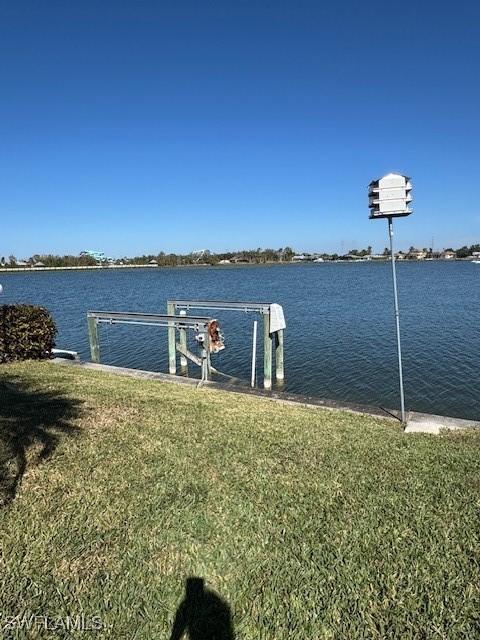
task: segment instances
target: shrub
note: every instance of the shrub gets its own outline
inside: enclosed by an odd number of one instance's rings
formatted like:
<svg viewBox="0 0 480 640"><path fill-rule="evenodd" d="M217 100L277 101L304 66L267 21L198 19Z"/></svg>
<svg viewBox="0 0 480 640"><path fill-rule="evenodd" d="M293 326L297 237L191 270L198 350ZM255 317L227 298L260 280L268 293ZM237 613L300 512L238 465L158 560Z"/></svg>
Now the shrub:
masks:
<svg viewBox="0 0 480 640"><path fill-rule="evenodd" d="M49 358L51 350L55 345L54 341L57 330L53 318L47 310L38 306L22 304L0 305L0 363L8 362L16 360L37 359L35 360Z"/></svg>

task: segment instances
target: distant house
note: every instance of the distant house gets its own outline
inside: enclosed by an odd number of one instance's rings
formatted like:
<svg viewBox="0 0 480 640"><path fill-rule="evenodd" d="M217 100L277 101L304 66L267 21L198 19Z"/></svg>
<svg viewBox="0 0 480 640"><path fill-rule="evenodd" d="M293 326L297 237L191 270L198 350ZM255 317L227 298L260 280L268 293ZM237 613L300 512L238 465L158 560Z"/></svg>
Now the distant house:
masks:
<svg viewBox="0 0 480 640"><path fill-rule="evenodd" d="M17 266L23 267L27 267L30 265L25 261L18 261L14 264Z"/></svg>
<svg viewBox="0 0 480 640"><path fill-rule="evenodd" d="M236 263L234 264L241 263L249 263L249 260L243 255L239 254L232 257L231 262Z"/></svg>
<svg viewBox="0 0 480 640"><path fill-rule="evenodd" d="M158 266L158 262L154 259L151 259L153 260L150 260L148 264L153 267Z"/></svg>
<svg viewBox="0 0 480 640"><path fill-rule="evenodd" d="M218 264L224 265L229 264L231 264L231 261L228 259L223 259L219 261Z"/></svg>
<svg viewBox="0 0 480 640"><path fill-rule="evenodd" d="M299 255L295 255L292 257L292 261L294 262L298 262L307 260L307 256L303 254Z"/></svg>
<svg viewBox="0 0 480 640"><path fill-rule="evenodd" d="M42 262L40 261L33 263L33 267L43 267L46 265Z"/></svg>
<svg viewBox="0 0 480 640"><path fill-rule="evenodd" d="M426 252L422 250L415 249L410 251L409 252L406 256L408 259L413 260L423 260L427 257L427 253Z"/></svg>
<svg viewBox="0 0 480 640"><path fill-rule="evenodd" d="M441 258L447 260L451 260L456 258L456 254L454 251L446 250L447 251L443 251L440 255Z"/></svg>

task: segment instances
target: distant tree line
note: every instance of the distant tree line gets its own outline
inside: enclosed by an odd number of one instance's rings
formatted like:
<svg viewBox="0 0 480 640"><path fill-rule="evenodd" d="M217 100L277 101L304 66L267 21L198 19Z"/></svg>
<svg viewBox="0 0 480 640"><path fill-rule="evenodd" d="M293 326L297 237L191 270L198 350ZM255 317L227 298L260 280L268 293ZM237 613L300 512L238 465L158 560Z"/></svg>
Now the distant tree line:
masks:
<svg viewBox="0 0 480 640"><path fill-rule="evenodd" d="M465 258L470 256L474 254L475 253L480 253L480 244L473 244L468 247L464 246L456 250L455 251L457 258Z"/></svg>
<svg viewBox="0 0 480 640"><path fill-rule="evenodd" d="M0 262L2 266L9 267L9 266L14 267L20 264L25 264L29 266L33 266L39 264L49 267L83 266L95 266L96 262L94 258L84 255L75 256L71 255L66 255L62 256L49 254L36 254L25 260L19 260L13 255L9 255L8 260L1 256Z"/></svg>
<svg viewBox="0 0 480 640"><path fill-rule="evenodd" d="M295 252L289 247L275 249L266 249L246 250L234 252L214 253L208 250L204 250L185 254L166 253L162 251L156 254L147 254L131 257L125 257L112 260L106 259L100 262L106 264L125 264L144 265L155 263L161 266L173 266L203 264L216 265L223 261L228 261L234 263L243 263L258 264L276 262L290 262ZM11 255L7 258L1 256L0 263L3 267L29 266L62 267L85 266L95 266L100 263L94 257L87 255L73 256L69 255L36 254L25 260L17 260L16 256Z"/></svg>
<svg viewBox="0 0 480 640"><path fill-rule="evenodd" d="M239 264L258 264L291 262L295 255L294 250L288 246L277 249L261 248L233 252L213 253L207 249L186 254L166 253L162 251L156 254L148 254L132 257L125 257L112 260L105 259L101 264L114 264L119 265L126 264L141 265L156 264L160 266L176 266L202 264L215 265L228 263ZM5 267L27 266L68 267L95 266L100 263L93 257L83 254L77 256L69 255L36 254L25 260L19 260L13 255L0 258L0 266ZM345 260L368 257L373 255L372 246L362 249L352 249L344 255L323 253L309 254L302 254L304 259ZM456 249L446 248L445 252L453 252L459 259L466 258L480 252L480 244L474 244ZM403 257L412 257L420 251L428 257L439 258L443 252L435 252L430 248L417 249L412 245ZM387 258L390 254L390 250L386 247L381 255Z"/></svg>
<svg viewBox="0 0 480 640"><path fill-rule="evenodd" d="M155 261L159 266L173 266L203 264L216 265L223 261L228 261L234 263L243 263L258 264L276 262L290 262L295 252L289 247L276 249L267 249L258 248L255 250L245 250L234 252L214 253L207 249L187 254L177 254L173 253L167 254L162 251L157 254L153 254L138 256L131 258L123 258L124 264L147 264Z"/></svg>

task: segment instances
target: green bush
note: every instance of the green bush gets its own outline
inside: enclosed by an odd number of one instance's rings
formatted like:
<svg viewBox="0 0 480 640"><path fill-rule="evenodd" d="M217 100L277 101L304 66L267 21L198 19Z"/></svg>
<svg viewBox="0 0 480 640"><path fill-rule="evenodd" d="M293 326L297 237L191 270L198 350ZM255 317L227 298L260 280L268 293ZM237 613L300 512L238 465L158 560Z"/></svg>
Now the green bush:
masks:
<svg viewBox="0 0 480 640"><path fill-rule="evenodd" d="M20 304L0 306L0 363L30 359L38 360L48 358L52 349L55 345L54 341L57 331L53 318L47 310L39 306Z"/></svg>

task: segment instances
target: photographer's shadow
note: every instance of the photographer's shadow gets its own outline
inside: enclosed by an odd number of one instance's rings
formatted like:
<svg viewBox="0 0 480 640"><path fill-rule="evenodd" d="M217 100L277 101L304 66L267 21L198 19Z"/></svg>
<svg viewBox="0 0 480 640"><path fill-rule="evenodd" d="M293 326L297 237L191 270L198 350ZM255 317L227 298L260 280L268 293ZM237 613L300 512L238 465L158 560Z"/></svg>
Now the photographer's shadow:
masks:
<svg viewBox="0 0 480 640"><path fill-rule="evenodd" d="M227 602L212 590L205 588L204 579L199 577L191 577L186 580L185 597L179 606L177 610L170 640L180 640L186 631L190 640L234 640L231 610Z"/></svg>

